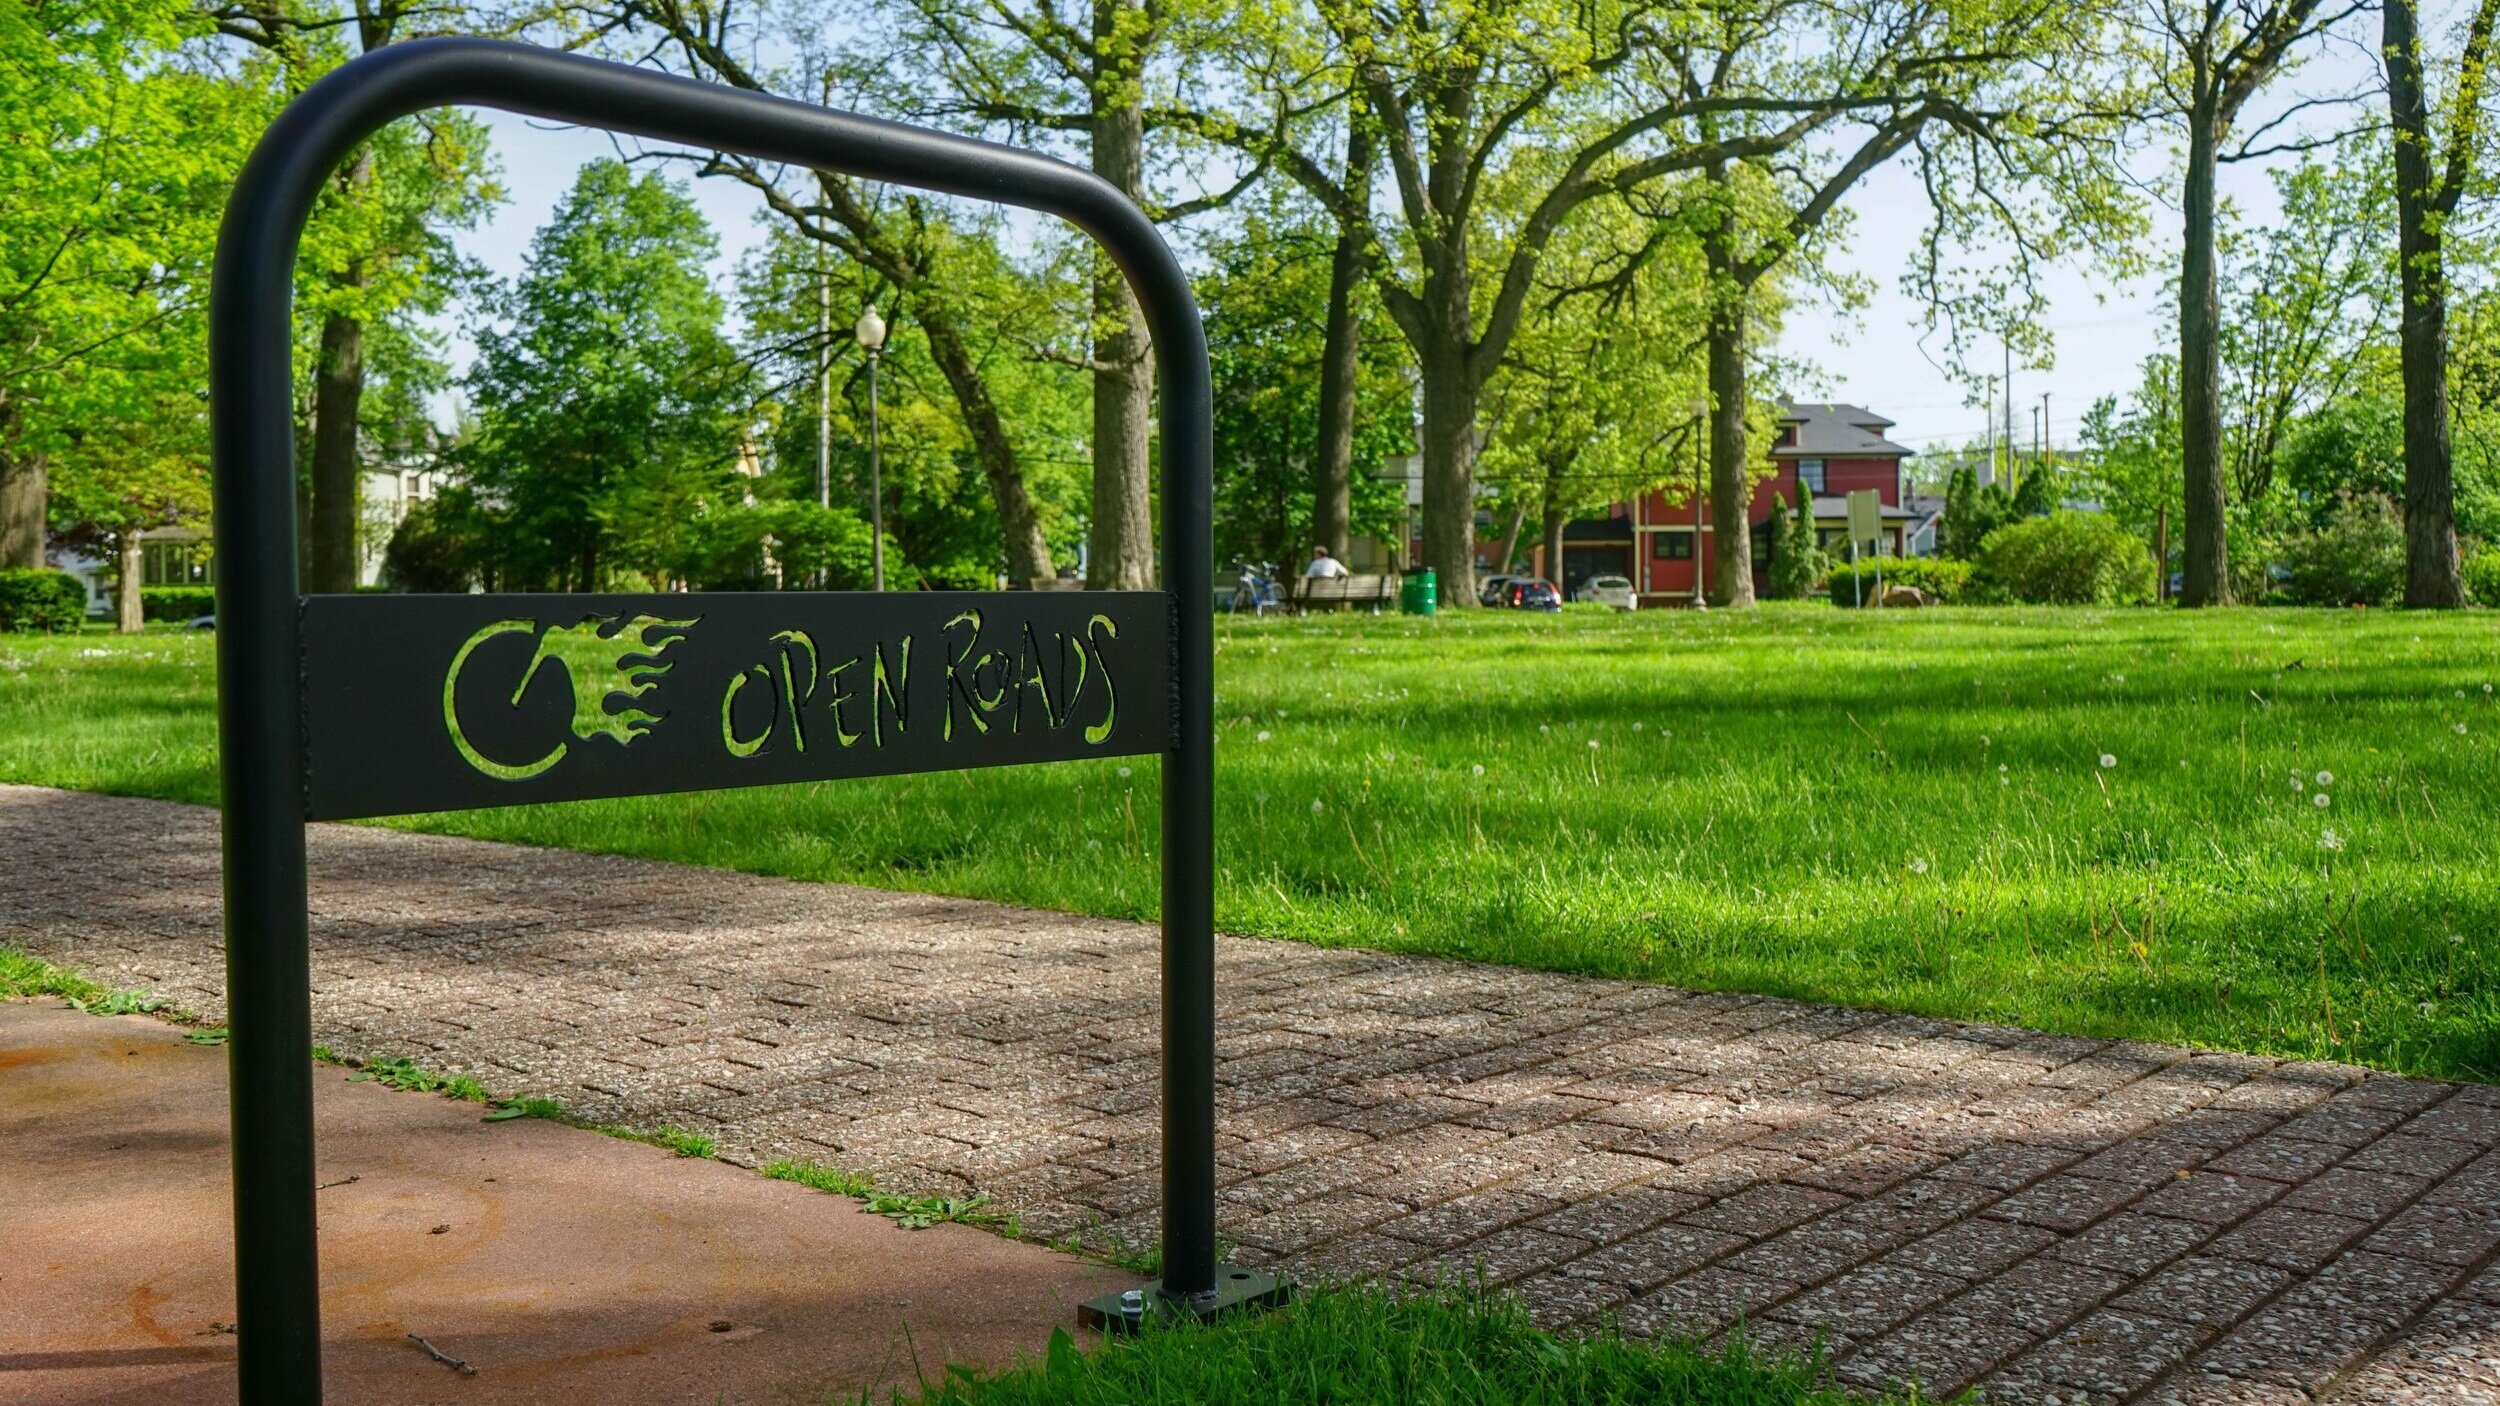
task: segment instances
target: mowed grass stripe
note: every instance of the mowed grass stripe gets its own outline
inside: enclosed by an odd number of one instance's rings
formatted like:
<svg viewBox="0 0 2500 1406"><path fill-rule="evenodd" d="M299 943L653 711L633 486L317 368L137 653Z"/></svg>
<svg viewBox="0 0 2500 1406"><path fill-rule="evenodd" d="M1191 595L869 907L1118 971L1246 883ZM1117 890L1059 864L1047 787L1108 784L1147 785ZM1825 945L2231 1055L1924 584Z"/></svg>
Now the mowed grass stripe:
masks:
<svg viewBox="0 0 2500 1406"><path fill-rule="evenodd" d="M2362 1062L2408 1073L2500 1076L2492 944L2499 939L2500 616L2346 612L1840 611L1808 604L1744 615L1566 613L1226 622L1219 637L1219 919L1226 930L1769 993L2046 1028ZM1156 898L1154 763L1104 762L422 817L409 827L1150 919ZM203 636L0 640L0 778L204 802L214 800L212 657Z"/></svg>

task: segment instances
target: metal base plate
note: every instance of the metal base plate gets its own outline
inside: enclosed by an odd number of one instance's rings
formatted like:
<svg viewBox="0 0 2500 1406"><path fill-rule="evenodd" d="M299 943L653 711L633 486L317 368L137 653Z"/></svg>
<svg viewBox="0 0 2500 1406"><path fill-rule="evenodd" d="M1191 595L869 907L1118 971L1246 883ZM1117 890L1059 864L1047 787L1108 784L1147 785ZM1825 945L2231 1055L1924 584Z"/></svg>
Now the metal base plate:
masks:
<svg viewBox="0 0 2500 1406"><path fill-rule="evenodd" d="M1298 1289L1292 1280L1260 1271L1219 1263L1215 1267L1215 1289L1210 1293L1186 1297L1166 1295L1160 1278L1139 1288L1085 1301L1079 1306L1080 1323L1106 1333L1134 1333L1151 1314L1183 1314L1205 1321L1241 1311L1272 1308L1291 1301Z"/></svg>

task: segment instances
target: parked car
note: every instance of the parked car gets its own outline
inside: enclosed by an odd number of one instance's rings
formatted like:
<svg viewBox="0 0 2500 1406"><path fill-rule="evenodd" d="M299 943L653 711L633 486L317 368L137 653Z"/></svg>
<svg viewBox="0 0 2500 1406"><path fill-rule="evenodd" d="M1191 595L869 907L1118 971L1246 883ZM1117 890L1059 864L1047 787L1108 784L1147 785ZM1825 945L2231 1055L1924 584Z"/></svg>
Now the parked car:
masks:
<svg viewBox="0 0 2500 1406"><path fill-rule="evenodd" d="M1561 593L1550 581L1531 577L1517 577L1511 579L1504 589L1503 602L1508 608L1546 612L1560 612L1563 603Z"/></svg>
<svg viewBox="0 0 2500 1406"><path fill-rule="evenodd" d="M1581 602L1602 604L1621 610L1634 610L1637 602L1632 584L1627 577L1619 575L1596 575L1584 582L1577 597Z"/></svg>
<svg viewBox="0 0 2500 1406"><path fill-rule="evenodd" d="M1478 604L1490 607L1506 604L1508 587L1514 580L1525 579L1506 574L1496 574L1485 578L1478 589Z"/></svg>

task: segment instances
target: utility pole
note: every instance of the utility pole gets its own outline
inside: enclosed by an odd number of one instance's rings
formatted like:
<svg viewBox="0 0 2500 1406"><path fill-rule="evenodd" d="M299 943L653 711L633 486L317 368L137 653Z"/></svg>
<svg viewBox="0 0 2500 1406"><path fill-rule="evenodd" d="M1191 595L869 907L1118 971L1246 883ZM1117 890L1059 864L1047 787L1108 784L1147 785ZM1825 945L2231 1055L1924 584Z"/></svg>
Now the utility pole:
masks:
<svg viewBox="0 0 2500 1406"><path fill-rule="evenodd" d="M1987 407L1983 422L1983 447L1985 459L1979 479L1980 487L1997 481L1996 410L1996 378L1985 378L1987 387L1985 401Z"/></svg>
<svg viewBox="0 0 2500 1406"><path fill-rule="evenodd" d="M820 260L818 278L820 298L817 331L817 377L819 393L816 480L820 507L830 509L829 471L831 436L830 409L831 379L830 322L830 293L829 274Z"/></svg>
<svg viewBox="0 0 2500 1406"><path fill-rule="evenodd" d="M2017 487L2015 480L2016 448L2010 338L2010 333L2003 338L2004 376L2003 385L2005 472L2003 481L2009 494Z"/></svg>

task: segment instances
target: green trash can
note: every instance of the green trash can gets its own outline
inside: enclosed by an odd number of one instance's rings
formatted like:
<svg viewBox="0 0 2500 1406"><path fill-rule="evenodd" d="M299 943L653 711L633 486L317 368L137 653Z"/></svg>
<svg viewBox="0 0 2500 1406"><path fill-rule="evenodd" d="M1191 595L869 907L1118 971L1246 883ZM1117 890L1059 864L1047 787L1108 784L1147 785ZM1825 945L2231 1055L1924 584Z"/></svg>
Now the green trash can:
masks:
<svg viewBox="0 0 2500 1406"><path fill-rule="evenodd" d="M1401 583L1401 609L1406 614L1429 616L1435 615L1437 610L1437 585L1434 571L1428 567L1409 571Z"/></svg>

